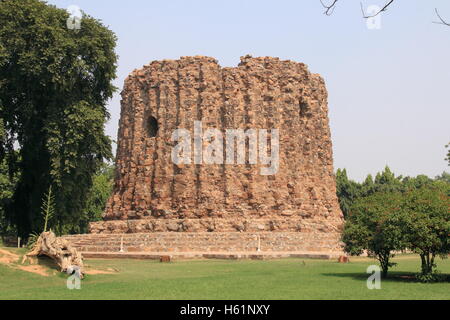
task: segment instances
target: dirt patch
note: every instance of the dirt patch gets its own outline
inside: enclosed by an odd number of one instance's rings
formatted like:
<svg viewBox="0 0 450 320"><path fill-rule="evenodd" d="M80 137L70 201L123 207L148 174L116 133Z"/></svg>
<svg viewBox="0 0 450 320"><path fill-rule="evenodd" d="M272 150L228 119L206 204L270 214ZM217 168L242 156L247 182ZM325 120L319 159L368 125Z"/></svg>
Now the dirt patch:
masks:
<svg viewBox="0 0 450 320"><path fill-rule="evenodd" d="M86 274L90 275L107 274L114 274L118 272L118 270L111 268L109 268L105 270L90 269L86 269L85 272Z"/></svg>
<svg viewBox="0 0 450 320"><path fill-rule="evenodd" d="M19 260L19 256L6 250L2 249L0 249L0 263L6 264L10 264L15 263Z"/></svg>
<svg viewBox="0 0 450 320"><path fill-rule="evenodd" d="M32 273L47 277L49 276L49 271L52 269L47 265L38 265L36 260L31 262L34 264L28 265L20 265L19 262L20 256L6 250L0 248L0 263L8 266L12 268ZM89 275L112 274L118 273L118 270L112 268L108 268L104 270L86 268L85 273Z"/></svg>
<svg viewBox="0 0 450 320"><path fill-rule="evenodd" d="M48 271L48 269L38 265L30 265L28 266L16 266L16 268L21 270L24 271L37 274L43 276L49 276Z"/></svg>
<svg viewBox="0 0 450 320"><path fill-rule="evenodd" d="M20 256L3 249L0 249L0 263L5 264L10 267L16 269L17 269L28 272L38 274L42 276L48 276L48 269L45 267L38 265L28 265L26 266L18 264Z"/></svg>

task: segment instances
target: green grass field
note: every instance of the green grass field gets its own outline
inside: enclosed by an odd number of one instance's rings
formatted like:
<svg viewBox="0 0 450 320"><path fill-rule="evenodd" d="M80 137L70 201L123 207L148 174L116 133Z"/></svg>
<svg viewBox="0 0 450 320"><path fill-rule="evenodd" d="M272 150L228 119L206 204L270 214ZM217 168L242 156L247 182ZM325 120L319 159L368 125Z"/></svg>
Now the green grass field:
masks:
<svg viewBox="0 0 450 320"><path fill-rule="evenodd" d="M352 258L350 264L340 264L334 261L303 259L292 259L257 261L204 260L190 261L178 261L167 263L149 260L86 260L87 265L98 270L117 269L116 273L89 275L82 281L80 290L70 290L66 288L66 276L46 266L50 276L44 276L12 268L4 264L0 264L0 299L245 299L450 299L450 282L425 284L417 282L411 278L420 268L419 258L413 255L405 255L394 260L399 264L392 269L390 278L382 281L380 290L369 290L366 286L366 268L376 261L366 258ZM450 274L450 261L438 259L438 268L442 273ZM16 249L12 252L21 253L25 251Z"/></svg>

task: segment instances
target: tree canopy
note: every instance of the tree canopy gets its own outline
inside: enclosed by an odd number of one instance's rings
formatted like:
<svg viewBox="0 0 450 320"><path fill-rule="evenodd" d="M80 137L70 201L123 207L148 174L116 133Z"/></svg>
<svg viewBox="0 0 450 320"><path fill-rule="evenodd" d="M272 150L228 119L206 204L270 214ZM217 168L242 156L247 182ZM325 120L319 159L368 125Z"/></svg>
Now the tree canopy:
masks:
<svg viewBox="0 0 450 320"><path fill-rule="evenodd" d="M115 35L99 21L87 15L83 16L80 30L71 30L66 27L69 13L38 0L5 0L0 3L0 160L7 159L10 174L20 173L7 214L9 221L17 226L20 237L26 237L32 232L41 229L39 214L42 196L52 184L55 196L57 229L61 233L65 227L75 232L79 229L78 220L86 201L86 196L92 184L92 178L105 160L112 158L110 138L104 134L104 126L109 117L106 104L115 90L112 81L116 75Z"/></svg>
<svg viewBox="0 0 450 320"><path fill-rule="evenodd" d="M405 195L403 204L404 216L404 220L402 224L404 234L407 240L408 248L420 255L422 264L422 276L430 277L436 268L435 257L447 258L447 256L450 252L450 205L448 196L450 189L449 185L444 183L437 183L432 187L424 188L424 187L412 190ZM426 278L423 280L430 280Z"/></svg>
<svg viewBox="0 0 450 320"><path fill-rule="evenodd" d="M423 281L431 281L437 279L436 272L436 257L446 258L450 251L450 209L449 205L450 187L449 174L445 172L434 179L421 175L414 177L396 177L387 166L384 171L376 175L375 182L370 176L361 184L348 179L345 170L338 170L337 178L338 192L341 207L345 214L346 218L342 239L345 245L344 250L351 255L359 255L365 252L379 260L384 276L387 276L388 268L393 265L390 260L397 251L408 250L420 255L422 264L418 278Z"/></svg>
<svg viewBox="0 0 450 320"><path fill-rule="evenodd" d="M393 264L390 260L394 256L394 252L405 249L405 236L401 230L401 221L403 221L403 211L401 210L402 198L400 192L392 192L388 193L380 192L359 199L351 206L350 213L346 221L343 234L343 240L345 244L344 250L352 255L360 255L366 249L369 256L375 257L380 263L383 273L383 277L387 275L388 270Z"/></svg>

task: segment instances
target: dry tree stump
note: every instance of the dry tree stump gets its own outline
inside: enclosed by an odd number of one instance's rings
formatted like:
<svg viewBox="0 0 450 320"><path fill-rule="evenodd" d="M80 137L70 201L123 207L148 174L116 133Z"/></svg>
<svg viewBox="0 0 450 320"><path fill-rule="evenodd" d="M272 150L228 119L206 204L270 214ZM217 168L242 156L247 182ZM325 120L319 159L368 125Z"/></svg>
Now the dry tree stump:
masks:
<svg viewBox="0 0 450 320"><path fill-rule="evenodd" d="M341 263L348 263L350 262L348 256L341 256L338 258L338 262Z"/></svg>
<svg viewBox="0 0 450 320"><path fill-rule="evenodd" d="M52 259L60 268L60 272L67 272L71 274L75 271L82 278L84 274L83 265L83 259L81 254L66 240L59 238L51 231L47 232L43 232L39 237L31 251L24 256L24 260L21 262L25 262L28 258L40 256L44 255Z"/></svg>
<svg viewBox="0 0 450 320"><path fill-rule="evenodd" d="M166 263L171 262L171 257L169 256L160 256L160 262Z"/></svg>

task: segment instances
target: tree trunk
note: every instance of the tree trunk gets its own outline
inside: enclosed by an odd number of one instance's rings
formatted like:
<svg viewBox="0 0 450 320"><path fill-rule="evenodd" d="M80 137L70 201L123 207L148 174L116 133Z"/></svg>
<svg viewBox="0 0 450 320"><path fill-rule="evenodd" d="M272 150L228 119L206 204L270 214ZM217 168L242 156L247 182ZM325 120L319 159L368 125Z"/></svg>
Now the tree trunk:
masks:
<svg viewBox="0 0 450 320"><path fill-rule="evenodd" d="M386 254L388 255L381 253L383 254L378 254L378 260L379 260L382 271L382 278L386 278L388 274L389 264L390 253Z"/></svg>
<svg viewBox="0 0 450 320"><path fill-rule="evenodd" d="M53 232L49 231L50 232L44 232L40 235L33 248L24 258L24 262L29 257L45 255L54 260L60 268L61 272L66 272L69 270L70 273L75 270L79 271L80 278L82 278L84 273L83 266L83 259L81 254L73 247L72 247L68 241L56 237Z"/></svg>
<svg viewBox="0 0 450 320"><path fill-rule="evenodd" d="M434 254L431 254L431 259L430 257L430 253L428 252L421 254L422 268L422 274L425 275L431 274L433 273L434 261Z"/></svg>

